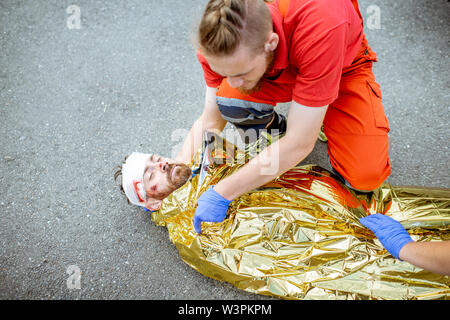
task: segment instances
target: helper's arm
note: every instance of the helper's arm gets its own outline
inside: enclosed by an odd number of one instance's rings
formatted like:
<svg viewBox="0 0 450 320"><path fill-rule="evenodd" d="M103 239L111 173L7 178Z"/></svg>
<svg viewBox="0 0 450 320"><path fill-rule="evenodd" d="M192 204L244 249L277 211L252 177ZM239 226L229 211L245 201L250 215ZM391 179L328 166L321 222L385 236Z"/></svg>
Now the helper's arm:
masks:
<svg viewBox="0 0 450 320"><path fill-rule="evenodd" d="M408 243L400 250L399 257L401 259L426 270L441 274L450 275L450 241L444 241L440 242L412 242Z"/></svg>
<svg viewBox="0 0 450 320"><path fill-rule="evenodd" d="M372 231L387 251L397 258L408 262L423 269L442 274L450 275L450 241L432 242L414 242L401 223L386 215L378 213L361 218L360 222Z"/></svg>
<svg viewBox="0 0 450 320"><path fill-rule="evenodd" d="M177 161L189 164L195 152L201 145L203 137L203 133L205 129L222 131L226 124L226 120L221 117L216 101L216 96L217 88L206 87L205 102L203 112L199 118L194 123L187 136L181 149L175 159Z"/></svg>
<svg viewBox="0 0 450 320"><path fill-rule="evenodd" d="M214 187L215 191L227 199L231 200L264 184L272 180L295 166L305 158L306 158L313 149L319 134L320 130L328 106L320 107L307 107L299 104L293 101L289 110L286 134L261 152L244 166L232 175L222 180Z"/></svg>

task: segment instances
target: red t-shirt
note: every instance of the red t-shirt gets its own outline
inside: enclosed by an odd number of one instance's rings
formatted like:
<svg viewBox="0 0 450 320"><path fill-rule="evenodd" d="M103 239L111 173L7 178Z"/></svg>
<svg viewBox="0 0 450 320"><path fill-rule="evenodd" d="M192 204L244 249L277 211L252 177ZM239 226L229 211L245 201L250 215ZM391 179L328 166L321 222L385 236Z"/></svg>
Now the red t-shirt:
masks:
<svg viewBox="0 0 450 320"><path fill-rule="evenodd" d="M264 80L271 84L265 87L272 89L270 93L264 92L253 94L262 96L270 96L278 102L287 102L293 100L305 106L316 107L328 105L338 97L340 79L344 68L350 65L361 46L363 35L363 24L361 16L356 10L351 0L291 0L284 19L279 10L279 0L270 3L266 3L271 13L275 32L279 35L279 43L275 52L275 59L273 68ZM204 71L204 77L208 87L218 87L224 78L212 71L204 57L198 53L197 55ZM278 74L275 80L266 79ZM264 91L264 84L260 91Z"/></svg>

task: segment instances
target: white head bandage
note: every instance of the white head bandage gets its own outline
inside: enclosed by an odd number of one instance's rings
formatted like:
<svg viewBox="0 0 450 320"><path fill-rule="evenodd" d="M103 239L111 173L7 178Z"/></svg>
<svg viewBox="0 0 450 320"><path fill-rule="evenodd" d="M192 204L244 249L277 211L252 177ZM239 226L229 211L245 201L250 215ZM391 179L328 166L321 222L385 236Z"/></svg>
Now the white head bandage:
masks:
<svg viewBox="0 0 450 320"><path fill-rule="evenodd" d="M122 166L122 186L125 193L128 199L132 204L140 206L145 207L146 195L143 182L143 176L145 168L145 165L151 154L147 154L135 152L133 152Z"/></svg>

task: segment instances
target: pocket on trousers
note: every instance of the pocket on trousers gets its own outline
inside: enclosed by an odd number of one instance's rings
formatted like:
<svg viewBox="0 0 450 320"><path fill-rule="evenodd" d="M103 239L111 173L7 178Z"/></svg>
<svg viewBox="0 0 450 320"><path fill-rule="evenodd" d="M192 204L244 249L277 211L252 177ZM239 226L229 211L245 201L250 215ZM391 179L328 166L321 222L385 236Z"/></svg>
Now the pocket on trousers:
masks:
<svg viewBox="0 0 450 320"><path fill-rule="evenodd" d="M382 103L382 95L380 85L376 82L372 80L367 80L367 84L371 101L371 107L373 114L375 122L375 126L383 129L387 132L390 132L389 123L387 117L386 118L384 107Z"/></svg>

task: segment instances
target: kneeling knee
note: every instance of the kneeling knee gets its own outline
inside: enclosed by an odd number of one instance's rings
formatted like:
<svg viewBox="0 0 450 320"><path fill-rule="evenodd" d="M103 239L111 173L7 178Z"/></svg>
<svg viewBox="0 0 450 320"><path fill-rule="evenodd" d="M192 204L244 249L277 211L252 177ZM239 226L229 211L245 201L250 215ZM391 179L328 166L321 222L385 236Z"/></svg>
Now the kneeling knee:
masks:
<svg viewBox="0 0 450 320"><path fill-rule="evenodd" d="M372 191L380 187L383 182L387 179L390 174L390 163L386 167L382 168L373 168L362 170L365 168L359 168L353 171L346 179L352 188L359 191L367 192Z"/></svg>

